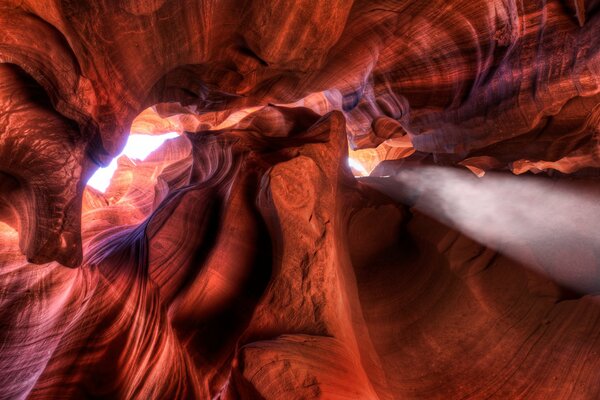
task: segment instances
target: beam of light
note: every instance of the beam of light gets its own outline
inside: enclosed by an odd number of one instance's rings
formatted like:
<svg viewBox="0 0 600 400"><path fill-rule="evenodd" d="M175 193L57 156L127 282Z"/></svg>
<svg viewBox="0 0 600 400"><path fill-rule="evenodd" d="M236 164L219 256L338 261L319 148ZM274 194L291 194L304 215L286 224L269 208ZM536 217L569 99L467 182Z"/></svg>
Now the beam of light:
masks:
<svg viewBox="0 0 600 400"><path fill-rule="evenodd" d="M348 163L349 168L350 167L360 174L360 175L357 176L367 176L370 174L369 173L365 167L357 160L351 157L348 157L347 161Z"/></svg>
<svg viewBox="0 0 600 400"><path fill-rule="evenodd" d="M413 167L401 167L392 171L386 170L390 177L367 177L360 180L387 194L394 199L408 205L464 233L479 242L497 250L559 283L580 293L600 293L600 181L594 180L553 179L537 176L515 176L511 174L487 173L483 178L477 178L469 172L452 168L425 166Z"/></svg>
<svg viewBox="0 0 600 400"><path fill-rule="evenodd" d="M124 155L133 160L143 160L151 153L160 147L165 141L180 136L175 131L160 135L151 135L131 134L128 139L126 144L122 152L114 158L108 166L97 170L87 182L88 185L104 193L110 184L111 179L117 168L117 163L119 158Z"/></svg>

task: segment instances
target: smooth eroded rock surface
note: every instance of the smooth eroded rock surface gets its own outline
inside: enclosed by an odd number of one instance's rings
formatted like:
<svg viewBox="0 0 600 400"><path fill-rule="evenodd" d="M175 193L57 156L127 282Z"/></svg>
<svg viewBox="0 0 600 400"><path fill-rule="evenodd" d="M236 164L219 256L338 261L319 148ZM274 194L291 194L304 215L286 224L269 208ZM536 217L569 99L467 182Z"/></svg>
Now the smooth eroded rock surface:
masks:
<svg viewBox="0 0 600 400"><path fill-rule="evenodd" d="M207 0L0 0L0 399L600 399L600 207L600 2L596 0L457 0L449 1L331 0L217 1ZM156 135L179 133L143 160L122 156L105 193L85 185L89 178L121 152L130 133Z"/></svg>

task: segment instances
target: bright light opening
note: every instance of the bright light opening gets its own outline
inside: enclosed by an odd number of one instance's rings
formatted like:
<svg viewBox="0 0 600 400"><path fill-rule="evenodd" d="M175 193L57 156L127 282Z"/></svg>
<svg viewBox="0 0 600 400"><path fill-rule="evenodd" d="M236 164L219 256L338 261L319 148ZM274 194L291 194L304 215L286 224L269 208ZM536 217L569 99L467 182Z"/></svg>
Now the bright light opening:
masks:
<svg viewBox="0 0 600 400"><path fill-rule="evenodd" d="M89 180L86 184L104 193L110 184L111 179L117 168L117 163L119 158L124 155L133 160L143 160L151 153L160 147L165 141L180 136L175 131L160 135L150 135L134 134L130 135L122 152L114 158L108 166L103 168L99 168Z"/></svg>
<svg viewBox="0 0 600 400"><path fill-rule="evenodd" d="M349 156L347 161L349 166L359 175L356 176L367 176L370 174L369 173L365 167L357 160Z"/></svg>

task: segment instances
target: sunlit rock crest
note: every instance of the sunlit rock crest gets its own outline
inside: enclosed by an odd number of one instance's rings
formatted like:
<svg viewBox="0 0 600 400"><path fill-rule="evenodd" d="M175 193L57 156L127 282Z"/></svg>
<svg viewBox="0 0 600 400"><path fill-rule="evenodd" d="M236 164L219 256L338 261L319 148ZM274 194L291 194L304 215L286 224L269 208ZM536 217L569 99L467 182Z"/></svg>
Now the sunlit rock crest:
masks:
<svg viewBox="0 0 600 400"><path fill-rule="evenodd" d="M164 0L150 1L0 0L0 357L0 398L213 399L511 399L597 399L600 395L599 239L597 235L600 104L600 1L534 1L241 1ZM143 161L123 157L105 194L85 186L89 177L121 151L129 133L180 133ZM522 175L543 174L542 180Z"/></svg>

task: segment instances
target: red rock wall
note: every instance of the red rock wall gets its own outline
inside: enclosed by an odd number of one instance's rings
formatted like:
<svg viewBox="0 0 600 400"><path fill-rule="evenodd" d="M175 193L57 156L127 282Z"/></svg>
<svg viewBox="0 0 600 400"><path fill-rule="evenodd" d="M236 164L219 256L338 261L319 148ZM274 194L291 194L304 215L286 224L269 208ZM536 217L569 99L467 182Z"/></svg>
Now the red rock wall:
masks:
<svg viewBox="0 0 600 400"><path fill-rule="evenodd" d="M505 252L486 247L475 231L465 234L422 213L410 200L395 196L402 168L438 165L467 168L481 176L491 169L516 174L544 172L598 187L600 111L599 1L299 1L102 0L0 1L0 398L247 399L485 399L596 399L600 396L597 283L575 288L562 284L544 263L538 270ZM106 194L84 186L89 176L120 151L131 128L150 133L175 130L182 132L141 163L123 158ZM563 240L561 271L573 272L569 259L589 259L583 280L597 281L600 242L589 233L583 246ZM354 178L347 164L348 142L369 173L379 162L377 186ZM596 222L595 207L580 208L577 217ZM534 241L525 236L520 247L533 251ZM576 224L561 232L578 232Z"/></svg>

